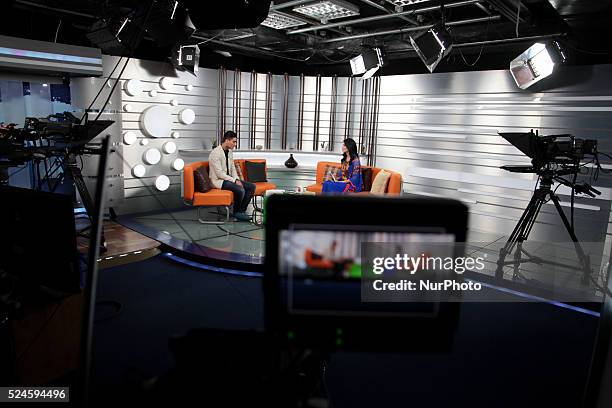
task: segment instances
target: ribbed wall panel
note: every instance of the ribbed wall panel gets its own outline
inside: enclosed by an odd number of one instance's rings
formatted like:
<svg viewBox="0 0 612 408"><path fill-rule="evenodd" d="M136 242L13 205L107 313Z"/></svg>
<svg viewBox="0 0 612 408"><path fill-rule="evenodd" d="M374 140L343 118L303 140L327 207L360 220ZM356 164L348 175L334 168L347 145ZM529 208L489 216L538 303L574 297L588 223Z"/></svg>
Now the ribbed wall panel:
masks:
<svg viewBox="0 0 612 408"><path fill-rule="evenodd" d="M493 71L381 77L376 164L402 172L404 176L404 192L425 195L452 197L462 200L471 208L471 227L507 235L514 226L531 196L536 179L535 175L508 173L498 167L507 164L530 164L529 159L499 136L497 132L522 132L537 129L543 134L571 133L577 137L598 139L599 151L612 151L612 66L566 67L556 72L554 88L537 92L523 91L516 87L508 71ZM579 238L586 241L599 241L605 238L609 220L612 178L609 174L600 173L599 179L593 183L603 193L599 200L581 198L576 201L575 217ZM545 206L532 233L543 239L568 240L553 206ZM569 189L558 189L562 201L569 201Z"/></svg>

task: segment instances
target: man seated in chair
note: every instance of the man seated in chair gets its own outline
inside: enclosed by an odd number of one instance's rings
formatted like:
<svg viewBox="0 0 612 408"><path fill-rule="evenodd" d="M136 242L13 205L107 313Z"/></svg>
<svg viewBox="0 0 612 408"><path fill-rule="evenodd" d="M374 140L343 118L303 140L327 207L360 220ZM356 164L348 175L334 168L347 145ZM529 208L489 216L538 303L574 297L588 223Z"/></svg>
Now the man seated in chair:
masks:
<svg viewBox="0 0 612 408"><path fill-rule="evenodd" d="M254 194L256 188L255 184L242 180L238 179L233 159L232 150L236 147L237 139L236 133L232 131L227 131L224 135L221 144L212 150L209 156L209 173L212 184L217 188L232 191L234 198L233 216L240 221L249 221L250 217L246 214L246 210L249 203Z"/></svg>

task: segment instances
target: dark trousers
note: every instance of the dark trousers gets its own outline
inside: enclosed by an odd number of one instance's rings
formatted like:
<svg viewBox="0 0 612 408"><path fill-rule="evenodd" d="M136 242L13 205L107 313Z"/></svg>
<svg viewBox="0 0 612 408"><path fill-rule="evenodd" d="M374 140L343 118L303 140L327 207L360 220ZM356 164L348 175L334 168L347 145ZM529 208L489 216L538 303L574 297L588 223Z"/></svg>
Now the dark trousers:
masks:
<svg viewBox="0 0 612 408"><path fill-rule="evenodd" d="M229 190L233 192L234 198L234 208L233 206L234 213L241 212L245 212L249 203L255 192L256 187L255 184L245 181L241 180L242 186L235 183L224 180L222 186L222 190Z"/></svg>

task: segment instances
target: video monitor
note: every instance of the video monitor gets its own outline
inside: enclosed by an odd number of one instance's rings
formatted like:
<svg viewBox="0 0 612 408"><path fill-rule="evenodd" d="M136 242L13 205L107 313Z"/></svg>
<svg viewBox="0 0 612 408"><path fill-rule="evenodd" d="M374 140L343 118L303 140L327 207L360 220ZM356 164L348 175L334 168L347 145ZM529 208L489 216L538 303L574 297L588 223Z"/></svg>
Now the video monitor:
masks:
<svg viewBox="0 0 612 408"><path fill-rule="evenodd" d="M366 349L381 346L379 336L385 333L385 348L408 345L405 340L409 335L411 344L418 343L436 348L452 340L458 304L448 304L441 299L428 299L368 298L368 293L364 292L364 260L378 251L377 245L388 251L409 246L419 253L426 252L430 255L457 256L455 242L465 242L468 209L461 203L453 200L437 199L373 197L359 196L319 196L279 195L270 197L266 205L266 267L264 277L266 316L266 328L290 341L347 349Z"/></svg>

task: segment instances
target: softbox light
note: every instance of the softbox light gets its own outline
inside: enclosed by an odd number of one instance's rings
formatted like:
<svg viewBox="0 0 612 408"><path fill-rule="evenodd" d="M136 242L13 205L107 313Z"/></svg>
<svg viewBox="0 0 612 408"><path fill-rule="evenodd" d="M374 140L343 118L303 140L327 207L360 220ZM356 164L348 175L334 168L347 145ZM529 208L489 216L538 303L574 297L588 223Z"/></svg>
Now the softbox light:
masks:
<svg viewBox="0 0 612 408"><path fill-rule="evenodd" d="M437 24L426 31L414 36L410 36L410 41L414 49L430 72L433 72L436 67L442 59L446 57L451 50L453 44L451 35L443 24Z"/></svg>
<svg viewBox="0 0 612 408"><path fill-rule="evenodd" d="M366 50L359 55L351 59L350 62L351 70L353 75L359 75L364 74L362 79L366 79L372 76L378 69L384 65L384 61L382 51L379 47Z"/></svg>
<svg viewBox="0 0 612 408"><path fill-rule="evenodd" d="M536 43L529 48L510 63L510 72L515 82L519 88L524 89L529 87L552 74L556 65L565 61L565 56L558 45L555 41L547 44L543 43Z"/></svg>

